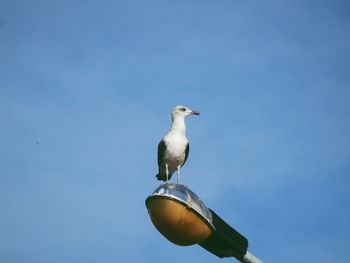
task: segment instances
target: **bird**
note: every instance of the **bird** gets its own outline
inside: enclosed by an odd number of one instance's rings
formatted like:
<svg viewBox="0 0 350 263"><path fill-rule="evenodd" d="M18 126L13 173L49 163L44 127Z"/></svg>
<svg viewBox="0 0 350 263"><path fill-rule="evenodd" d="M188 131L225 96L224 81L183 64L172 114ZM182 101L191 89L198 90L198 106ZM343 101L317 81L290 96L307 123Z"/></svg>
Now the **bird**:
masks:
<svg viewBox="0 0 350 263"><path fill-rule="evenodd" d="M189 142L186 136L186 131L185 118L190 115L197 115L201 114L197 111L191 110L188 107L179 105L179 106L174 107L171 113L172 121L172 125L164 138L159 142L158 147L158 155L157 159L159 168L158 173L156 176L158 180L168 182L171 178L173 173L177 170L177 184L179 183L180 175L180 169L185 163L188 157L189 153Z"/></svg>

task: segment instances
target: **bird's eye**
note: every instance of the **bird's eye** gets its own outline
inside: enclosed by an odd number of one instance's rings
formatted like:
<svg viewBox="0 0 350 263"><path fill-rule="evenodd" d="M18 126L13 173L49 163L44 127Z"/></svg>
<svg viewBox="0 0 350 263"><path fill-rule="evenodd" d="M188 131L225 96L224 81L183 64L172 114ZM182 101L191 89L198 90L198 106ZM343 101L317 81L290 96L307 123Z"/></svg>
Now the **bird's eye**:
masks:
<svg viewBox="0 0 350 263"><path fill-rule="evenodd" d="M186 111L186 108L182 108L179 110L183 111Z"/></svg>

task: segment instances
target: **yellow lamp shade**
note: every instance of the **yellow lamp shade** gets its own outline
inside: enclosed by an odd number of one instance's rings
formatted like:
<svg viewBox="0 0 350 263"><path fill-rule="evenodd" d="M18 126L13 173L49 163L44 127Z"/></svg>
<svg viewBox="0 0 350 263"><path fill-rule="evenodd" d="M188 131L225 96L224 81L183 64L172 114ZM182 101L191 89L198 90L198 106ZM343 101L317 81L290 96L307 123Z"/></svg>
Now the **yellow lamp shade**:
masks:
<svg viewBox="0 0 350 263"><path fill-rule="evenodd" d="M154 225L160 233L170 241L178 245L185 246L201 243L209 237L213 231L213 227L211 223L211 214L197 196L186 187L182 185L166 184L161 186L153 194L146 199L146 207L147 205L149 215Z"/></svg>

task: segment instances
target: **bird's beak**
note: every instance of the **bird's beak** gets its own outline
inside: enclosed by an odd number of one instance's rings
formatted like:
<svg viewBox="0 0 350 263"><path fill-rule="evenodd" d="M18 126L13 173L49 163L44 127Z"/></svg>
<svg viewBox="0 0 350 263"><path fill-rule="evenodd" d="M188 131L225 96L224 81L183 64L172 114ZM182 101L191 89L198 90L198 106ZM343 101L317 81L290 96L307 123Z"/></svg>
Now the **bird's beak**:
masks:
<svg viewBox="0 0 350 263"><path fill-rule="evenodd" d="M201 114L197 111L192 111L191 114L194 115L199 115Z"/></svg>

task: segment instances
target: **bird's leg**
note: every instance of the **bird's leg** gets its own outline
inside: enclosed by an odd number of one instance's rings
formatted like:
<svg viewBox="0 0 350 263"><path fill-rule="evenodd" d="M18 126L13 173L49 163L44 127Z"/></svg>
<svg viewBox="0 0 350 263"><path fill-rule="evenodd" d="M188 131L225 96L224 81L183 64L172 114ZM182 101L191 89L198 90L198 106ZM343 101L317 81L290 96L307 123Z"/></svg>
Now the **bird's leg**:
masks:
<svg viewBox="0 0 350 263"><path fill-rule="evenodd" d="M179 183L180 175L180 166L178 166L177 171L177 185Z"/></svg>
<svg viewBox="0 0 350 263"><path fill-rule="evenodd" d="M166 162L165 166L166 170L166 184L168 184L168 178L169 172L168 165Z"/></svg>

